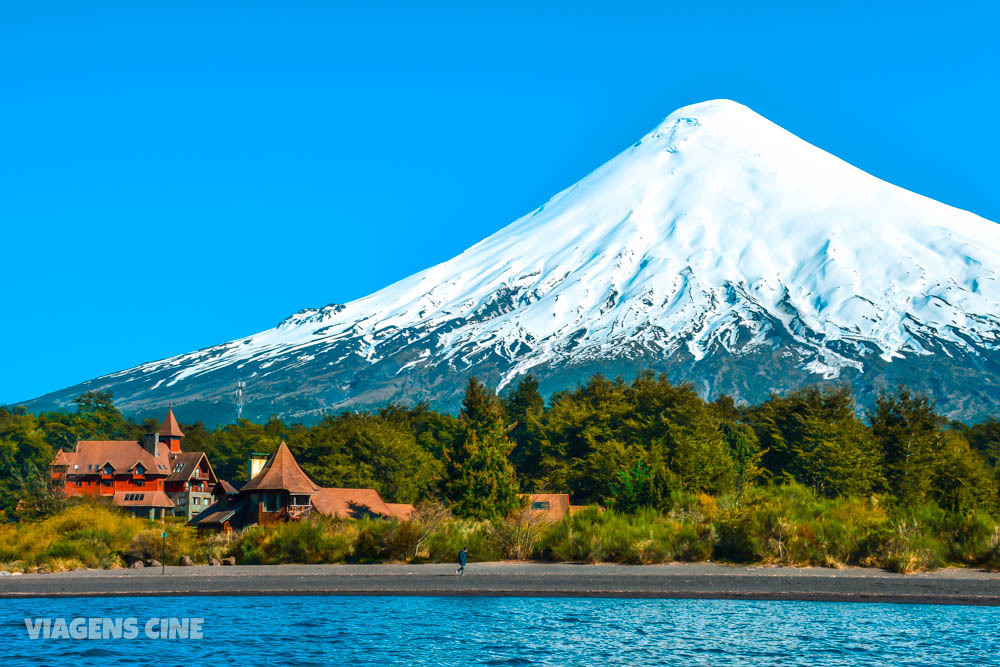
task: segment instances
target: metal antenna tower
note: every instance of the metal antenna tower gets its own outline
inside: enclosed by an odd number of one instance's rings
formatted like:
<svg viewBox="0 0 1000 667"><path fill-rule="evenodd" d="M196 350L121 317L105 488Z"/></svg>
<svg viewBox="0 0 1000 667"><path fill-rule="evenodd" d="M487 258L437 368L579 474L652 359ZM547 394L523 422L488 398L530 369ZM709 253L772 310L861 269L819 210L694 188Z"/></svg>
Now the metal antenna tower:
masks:
<svg viewBox="0 0 1000 667"><path fill-rule="evenodd" d="M237 412L237 421L241 420L244 406L244 392L246 384L245 381L240 380L238 383L236 394Z"/></svg>

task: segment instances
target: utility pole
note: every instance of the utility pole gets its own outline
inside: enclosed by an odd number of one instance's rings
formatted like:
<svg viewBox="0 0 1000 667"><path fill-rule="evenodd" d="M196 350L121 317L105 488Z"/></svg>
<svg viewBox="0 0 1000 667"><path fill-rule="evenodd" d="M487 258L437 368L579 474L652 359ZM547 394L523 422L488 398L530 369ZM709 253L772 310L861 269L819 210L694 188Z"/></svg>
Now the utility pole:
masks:
<svg viewBox="0 0 1000 667"><path fill-rule="evenodd" d="M161 531L161 538L162 542L161 547L161 574L165 574L165 540L167 535L166 531Z"/></svg>

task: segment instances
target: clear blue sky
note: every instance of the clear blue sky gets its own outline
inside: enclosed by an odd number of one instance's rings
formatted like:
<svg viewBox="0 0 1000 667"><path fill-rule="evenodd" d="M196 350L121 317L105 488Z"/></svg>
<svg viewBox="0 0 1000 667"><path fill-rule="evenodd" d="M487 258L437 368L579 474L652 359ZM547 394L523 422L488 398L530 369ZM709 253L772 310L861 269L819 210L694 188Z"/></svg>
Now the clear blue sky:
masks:
<svg viewBox="0 0 1000 667"><path fill-rule="evenodd" d="M299 308L351 300L453 255L531 209L622 150L679 106L722 96L740 101L802 137L887 181L1000 221L997 156L1000 152L1000 13L993 3L834 3L812 8L782 2L751 10L746 3L569 3L538 8L534 2L477 9L464 2L427 6L320 3L110 5L41 2L5 3L0 28L0 314L0 402L14 402L109 372L264 330Z"/></svg>

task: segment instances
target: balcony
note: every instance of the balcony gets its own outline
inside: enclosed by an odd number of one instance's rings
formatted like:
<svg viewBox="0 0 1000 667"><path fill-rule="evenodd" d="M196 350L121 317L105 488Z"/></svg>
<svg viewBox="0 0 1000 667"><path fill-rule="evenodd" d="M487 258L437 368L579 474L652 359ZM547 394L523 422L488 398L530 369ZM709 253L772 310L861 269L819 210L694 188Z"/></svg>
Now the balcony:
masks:
<svg viewBox="0 0 1000 667"><path fill-rule="evenodd" d="M307 505L289 505L284 508L284 517L290 520L295 520L307 517L311 514L314 508L311 504Z"/></svg>

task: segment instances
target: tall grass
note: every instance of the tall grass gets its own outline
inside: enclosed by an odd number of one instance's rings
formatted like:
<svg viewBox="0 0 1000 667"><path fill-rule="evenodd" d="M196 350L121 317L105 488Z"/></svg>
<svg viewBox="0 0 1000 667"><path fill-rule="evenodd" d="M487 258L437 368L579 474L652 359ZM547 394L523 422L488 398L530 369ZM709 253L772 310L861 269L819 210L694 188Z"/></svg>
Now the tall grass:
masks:
<svg viewBox="0 0 1000 667"><path fill-rule="evenodd" d="M246 531L231 544L229 551L241 564L326 563L343 561L352 553L357 537L356 527L350 523L331 521L319 516L308 520L255 527Z"/></svg>
<svg viewBox="0 0 1000 667"><path fill-rule="evenodd" d="M714 527L711 523L696 523L689 520L672 518L651 510L644 510L628 515L591 508L550 526L542 535L538 550L541 557L547 560L587 562L613 562L643 564L671 562L676 560L693 561L705 560L710 557L716 538Z"/></svg>
<svg viewBox="0 0 1000 667"><path fill-rule="evenodd" d="M70 507L55 515L40 521L0 525L0 568L12 571L57 571L81 568L111 568L122 567L136 558L160 558L162 543L160 533L165 530L168 534L166 541L168 562L175 562L182 555L195 552L197 540L193 529L185 525L156 523L124 514L101 504L82 504Z"/></svg>
<svg viewBox="0 0 1000 667"><path fill-rule="evenodd" d="M748 489L738 498L716 498L702 494L676 494L667 513L647 509L628 514L591 508L553 523L542 523L516 514L502 521L482 522L453 518L442 505L428 505L410 521L370 519L340 520L316 515L308 520L252 528L235 535L196 535L193 529L177 522L156 523L121 514L102 505L78 505L40 522L0 525L0 568L23 571L121 567L136 559L161 558L160 531L167 530L166 562L174 565L183 554L201 562L230 555L243 564L406 562L454 562L459 549L467 546L470 560L531 559L566 562L651 564L678 561L717 561L834 567L851 566L880 567L899 572L930 570L946 565L1000 568L1000 526L994 516L983 512L960 516L930 505L903 510L890 506L882 496L827 499L796 483Z"/></svg>

